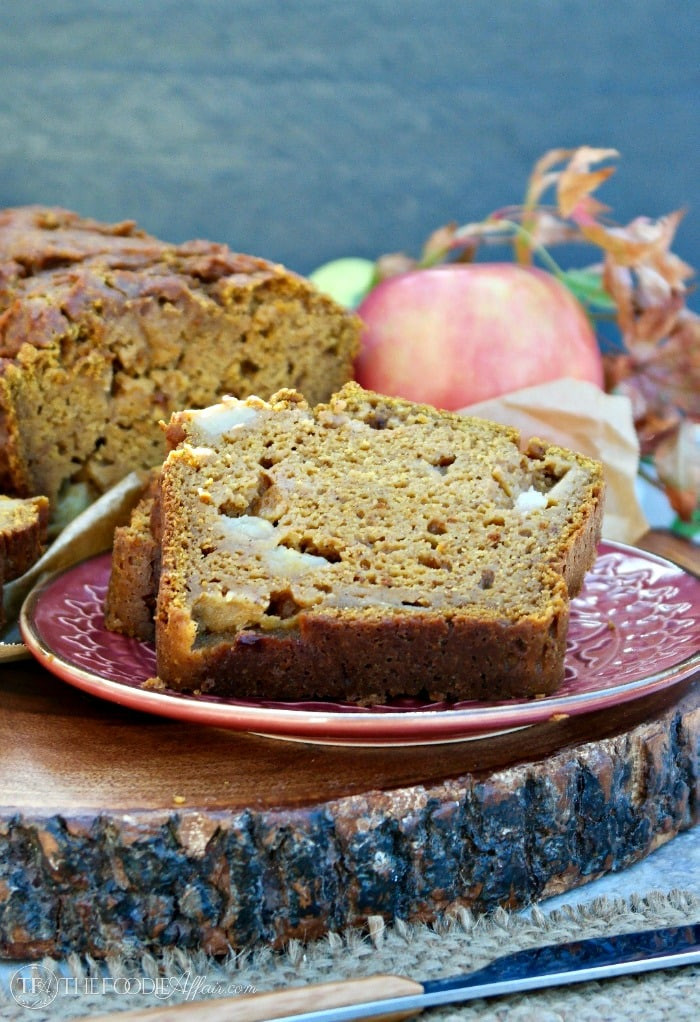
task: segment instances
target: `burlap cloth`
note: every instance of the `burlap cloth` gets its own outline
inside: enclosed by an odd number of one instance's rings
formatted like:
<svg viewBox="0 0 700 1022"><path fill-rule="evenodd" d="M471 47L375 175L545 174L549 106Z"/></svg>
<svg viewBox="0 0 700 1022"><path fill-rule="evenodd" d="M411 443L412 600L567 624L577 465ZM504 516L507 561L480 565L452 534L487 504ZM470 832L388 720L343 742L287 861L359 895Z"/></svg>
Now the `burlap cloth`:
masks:
<svg viewBox="0 0 700 1022"><path fill-rule="evenodd" d="M396 923L386 927L377 916L366 929L349 931L306 944L293 941L281 953L261 948L215 961L202 954L189 954L177 949L136 960L113 959L101 964L76 958L60 963L46 958L41 966L64 977L49 1007L22 1007L11 996L7 983L0 987L0 1016L8 1022L50 1022L179 1003L290 987L326 980L391 972L426 980L482 967L496 957L521 949L572 939L690 923L700 920L700 898L686 890L633 895L628 899L602 897L580 905L574 900L548 913L536 907L516 915L500 910L489 916L474 916L464 909L431 926ZM437 1021L478 1019L482 1022L602 1022L606 1020L638 1020L642 1022L692 1020L700 1019L700 967L687 967L501 998L436 1009L420 1017ZM160 997L150 992L159 980ZM132 989L123 990L129 977ZM235 1000L230 1017L235 1021Z"/></svg>

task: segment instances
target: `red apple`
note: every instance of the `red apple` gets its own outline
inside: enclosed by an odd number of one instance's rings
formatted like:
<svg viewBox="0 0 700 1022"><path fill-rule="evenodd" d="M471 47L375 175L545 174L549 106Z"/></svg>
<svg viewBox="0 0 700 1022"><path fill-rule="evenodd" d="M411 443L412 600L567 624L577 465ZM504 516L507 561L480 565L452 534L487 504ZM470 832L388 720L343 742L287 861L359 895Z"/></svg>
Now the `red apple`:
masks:
<svg viewBox="0 0 700 1022"><path fill-rule="evenodd" d="M579 302L554 276L541 270L508 263L445 264L387 278L370 291L357 310L365 325L361 350L355 367L357 381L368 389L452 410L528 386L565 377L587 380L603 388L602 360L595 334Z"/></svg>

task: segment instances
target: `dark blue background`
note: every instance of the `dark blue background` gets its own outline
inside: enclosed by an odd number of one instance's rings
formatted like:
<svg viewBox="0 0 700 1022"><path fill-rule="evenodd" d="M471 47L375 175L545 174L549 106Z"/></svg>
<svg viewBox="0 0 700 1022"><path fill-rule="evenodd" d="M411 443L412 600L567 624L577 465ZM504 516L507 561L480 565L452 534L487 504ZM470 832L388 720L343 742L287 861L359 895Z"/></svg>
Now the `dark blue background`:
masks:
<svg viewBox="0 0 700 1022"><path fill-rule="evenodd" d="M477 220L496 207L520 200L531 165L547 148L585 144L618 148L623 156L615 177L599 193L620 220L689 207L675 250L692 263L700 262L700 220L697 207L698 101L698 17L695 3L546 0L158 0L24 0L0 4L0 205L53 202L105 220L134 218L149 231L174 241L203 236L286 263L303 273L340 254L374 255L395 249L416 252L429 231L444 222Z"/></svg>

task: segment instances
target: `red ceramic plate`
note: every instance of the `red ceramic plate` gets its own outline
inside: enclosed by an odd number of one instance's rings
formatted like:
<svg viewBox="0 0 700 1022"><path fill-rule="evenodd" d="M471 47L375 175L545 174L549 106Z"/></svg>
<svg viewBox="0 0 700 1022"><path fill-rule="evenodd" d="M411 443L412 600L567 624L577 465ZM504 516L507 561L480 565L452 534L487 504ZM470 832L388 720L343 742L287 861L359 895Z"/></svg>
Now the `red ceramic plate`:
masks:
<svg viewBox="0 0 700 1022"><path fill-rule="evenodd" d="M555 696L534 700L491 703L421 704L414 701L365 709L333 703L294 703L235 701L144 688L142 683L157 673L153 646L106 631L102 611L110 569L110 557L107 553L84 562L43 582L26 599L20 622L24 642L39 661L59 678L104 700L170 718L292 740L353 745L403 745L461 741L543 722L556 714L581 714L633 699L680 682L700 668L700 580L660 557L617 544L604 543L579 597L572 602L565 681Z"/></svg>

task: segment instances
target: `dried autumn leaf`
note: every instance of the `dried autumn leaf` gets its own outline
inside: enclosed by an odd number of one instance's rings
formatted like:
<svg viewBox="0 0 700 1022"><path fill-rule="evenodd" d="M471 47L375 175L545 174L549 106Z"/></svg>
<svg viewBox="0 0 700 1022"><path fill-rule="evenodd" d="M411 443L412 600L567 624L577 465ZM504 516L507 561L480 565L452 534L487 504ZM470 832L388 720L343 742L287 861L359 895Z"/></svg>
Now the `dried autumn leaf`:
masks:
<svg viewBox="0 0 700 1022"><path fill-rule="evenodd" d="M621 266L610 259L605 259L602 279L604 287L613 299L617 307L617 322L623 338L630 336L634 328L635 307L633 302L634 282L631 270L625 266Z"/></svg>
<svg viewBox="0 0 700 1022"><path fill-rule="evenodd" d="M591 176L591 166L604 160L617 158L620 154L617 150L583 146L572 149L558 148L548 151L536 162L528 182L525 204L525 208L534 208L548 189L553 186L567 194L573 194L581 190L584 179ZM614 168L606 168L592 174L600 177L597 183L591 181L584 189L582 194L588 194L614 172ZM555 171L551 169L560 163L567 163L561 170Z"/></svg>
<svg viewBox="0 0 700 1022"><path fill-rule="evenodd" d="M678 288L658 269L652 265L641 265L636 268L638 302L643 309L666 304L674 295L682 294L682 290Z"/></svg>
<svg viewBox="0 0 700 1022"><path fill-rule="evenodd" d="M528 181L524 205L518 218L524 231L516 234L514 241L514 249L516 261L521 265L530 265L533 259L531 238L534 237L535 223L534 211L538 208L541 198L550 187L555 186L558 178L558 172L550 170L555 166L572 155L573 150L563 149L553 149L544 154L536 163Z"/></svg>
<svg viewBox="0 0 700 1022"><path fill-rule="evenodd" d="M421 260L422 265L430 265L445 258L455 245L457 226L456 221L437 229L431 234L424 245Z"/></svg>
<svg viewBox="0 0 700 1022"><path fill-rule="evenodd" d="M548 189L556 184L560 172L550 170L556 165L571 158L576 151L572 149L557 148L548 151L541 157L536 162L529 178L524 205L526 209L534 208Z"/></svg>
<svg viewBox="0 0 700 1022"><path fill-rule="evenodd" d="M564 212L564 209L560 207L561 216L568 216L579 228L582 237L585 238L585 229L591 227L598 226L598 218L609 211L609 208L601 203L591 195L582 195L575 206L572 206L568 212Z"/></svg>
<svg viewBox="0 0 700 1022"><path fill-rule="evenodd" d="M509 236L512 232L513 226L509 218L509 209L504 209L492 214L486 219L482 221L466 224L458 228L455 233L455 244L461 244L468 240L486 238L493 236L500 240L504 235Z"/></svg>
<svg viewBox="0 0 700 1022"><path fill-rule="evenodd" d="M502 241L504 236L509 236L512 232L512 224L498 217L494 217L482 222L463 225L458 228L453 224L446 225L433 232L424 245L421 260L413 265L425 268L450 258L456 261L472 261L482 240L492 238ZM398 260L398 256L390 256L392 260ZM381 262L388 257L381 257ZM397 261L396 266L401 264Z"/></svg>
<svg viewBox="0 0 700 1022"><path fill-rule="evenodd" d="M643 371L636 370L632 363L625 363L625 356L620 356L612 359L606 374L616 394L627 397L630 402L634 422L639 439L641 456L651 456L662 438L672 434L677 430L681 420L681 413L676 406L664 400L653 380Z"/></svg>
<svg viewBox="0 0 700 1022"><path fill-rule="evenodd" d="M700 318L686 310L682 311L668 337L656 346L653 357L647 361L645 368L663 398L674 405L689 418L700 418Z"/></svg>
<svg viewBox="0 0 700 1022"><path fill-rule="evenodd" d="M600 214L605 208L598 201L591 198L591 194L616 171L614 167L607 167L594 171L590 169L592 165L607 159L619 157L619 153L613 149L599 149L583 146L573 152L567 165L558 176L557 185L557 199L560 213L564 218L571 217L577 222L581 218L590 221Z"/></svg>
<svg viewBox="0 0 700 1022"><path fill-rule="evenodd" d="M580 232L577 226L571 224L546 208L538 208L532 212L528 219L528 232L535 247L541 246L547 248L557 245L576 241L580 239Z"/></svg>
<svg viewBox="0 0 700 1022"><path fill-rule="evenodd" d="M669 285L680 288L681 287L685 288L685 282L694 276L694 269L669 250L662 253L654 258L653 263Z"/></svg>
<svg viewBox="0 0 700 1022"><path fill-rule="evenodd" d="M633 354L637 354L640 360L644 360L644 352L659 353L659 343L671 334L679 312L684 306L684 295L677 294L669 297L668 301L662 304L652 306L640 312L635 319L634 332L628 339L628 346ZM651 360L651 354L646 357Z"/></svg>
<svg viewBox="0 0 700 1022"><path fill-rule="evenodd" d="M684 420L676 431L662 440L656 449L655 464L660 477L664 483L671 505L682 520L689 521L695 510L700 504L700 423Z"/></svg>
<svg viewBox="0 0 700 1022"><path fill-rule="evenodd" d="M607 159L614 159L619 157L619 151L613 148L600 148L583 145L571 150L571 157L568 166L565 170L573 172L587 173L592 165L603 161Z"/></svg>
<svg viewBox="0 0 700 1022"><path fill-rule="evenodd" d="M665 258L669 253L678 225L684 214L682 209L654 220L646 217L638 217L626 226L608 226L599 223L589 224L580 224L581 234L585 239L601 248L620 264L632 267L648 262L663 267Z"/></svg>

